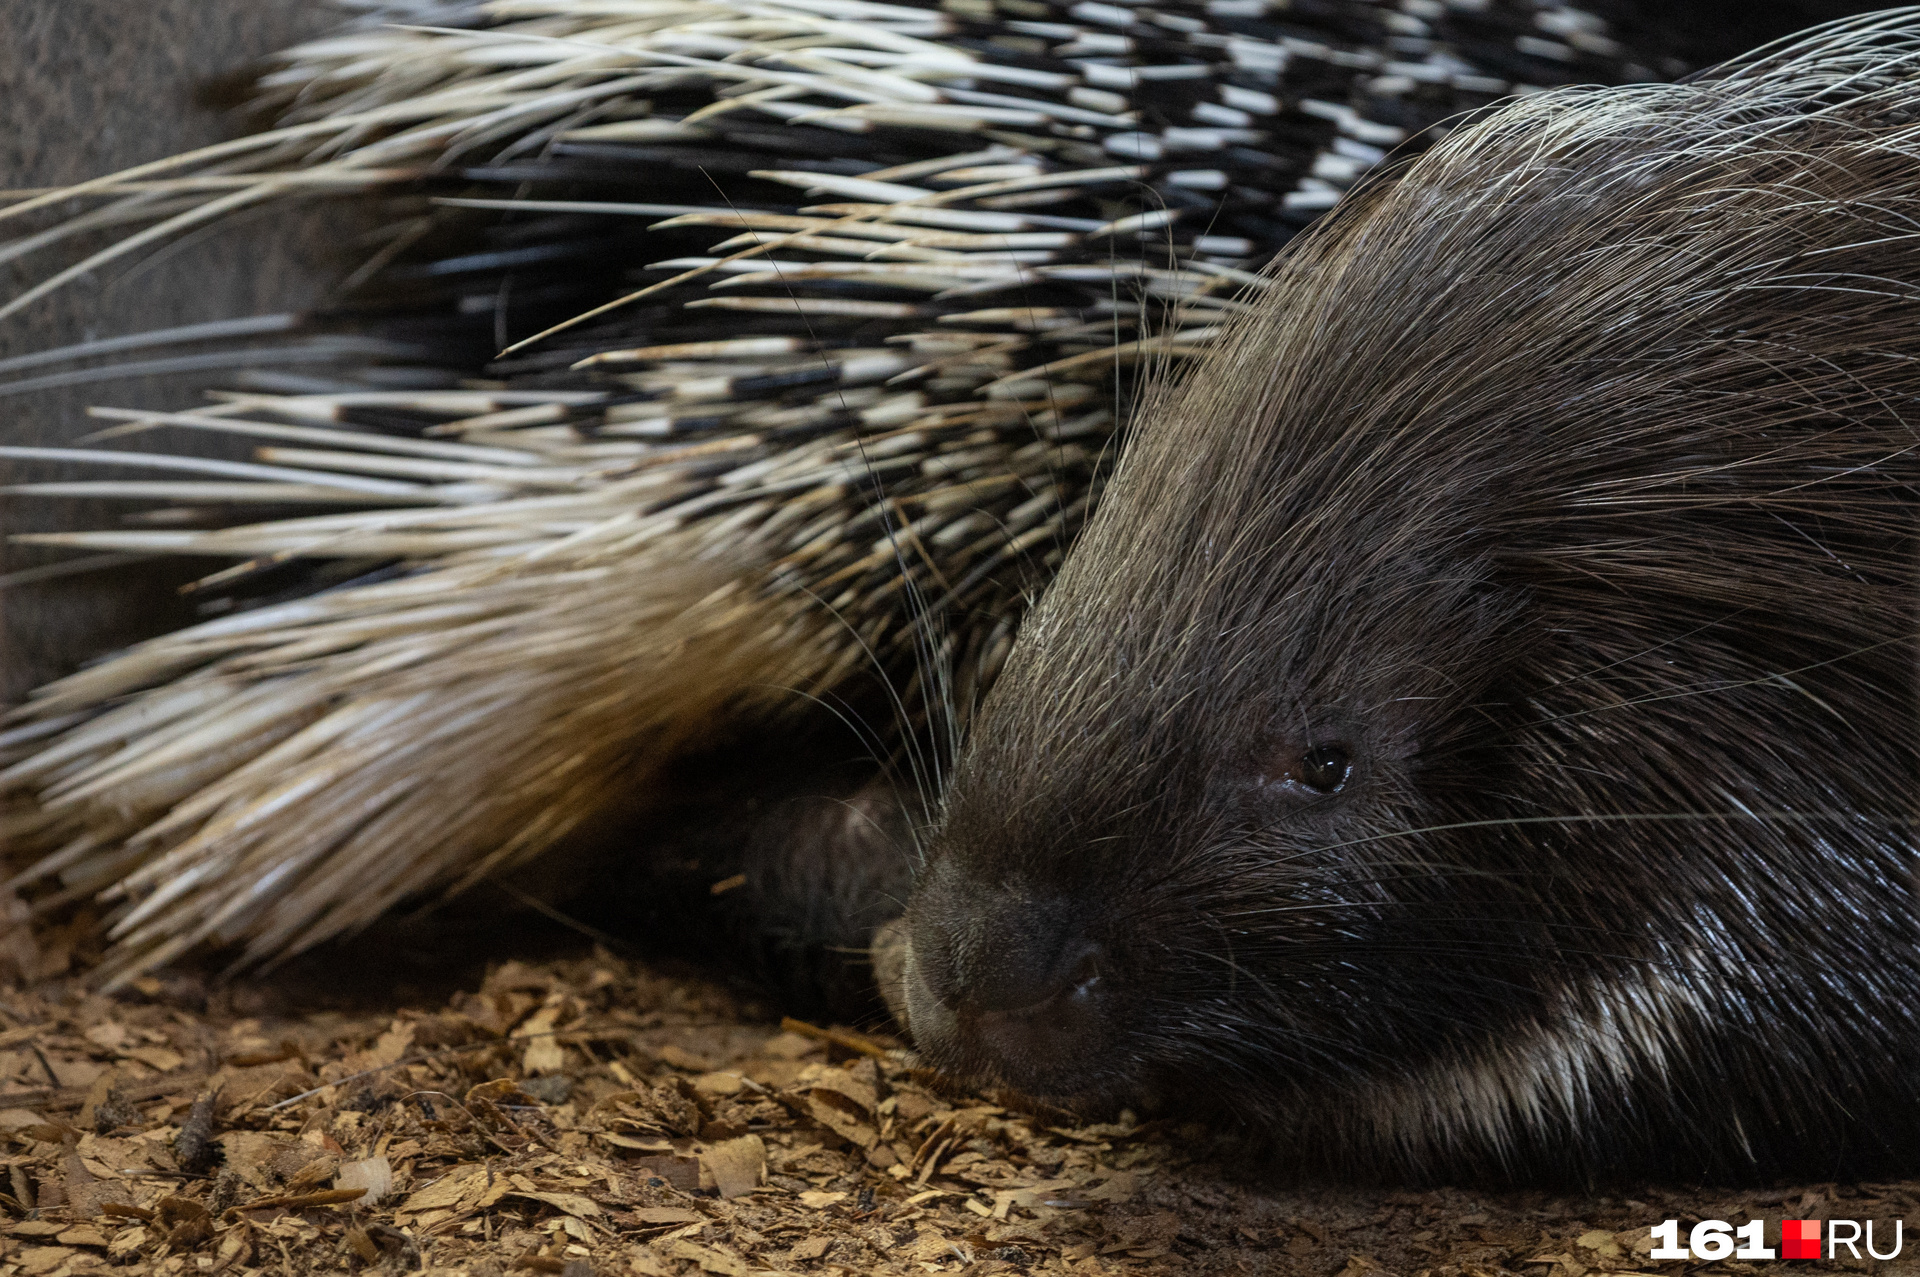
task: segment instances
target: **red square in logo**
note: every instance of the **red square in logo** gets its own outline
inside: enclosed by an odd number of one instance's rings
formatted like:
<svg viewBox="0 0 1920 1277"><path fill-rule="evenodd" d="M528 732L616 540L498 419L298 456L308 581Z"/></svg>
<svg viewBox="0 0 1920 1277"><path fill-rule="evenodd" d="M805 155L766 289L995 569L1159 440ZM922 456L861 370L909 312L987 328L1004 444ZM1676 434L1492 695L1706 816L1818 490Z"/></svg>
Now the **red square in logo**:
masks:
<svg viewBox="0 0 1920 1277"><path fill-rule="evenodd" d="M1781 1254L1782 1259L1820 1259L1820 1236L1821 1220L1783 1220L1781 1226L1782 1245Z"/></svg>

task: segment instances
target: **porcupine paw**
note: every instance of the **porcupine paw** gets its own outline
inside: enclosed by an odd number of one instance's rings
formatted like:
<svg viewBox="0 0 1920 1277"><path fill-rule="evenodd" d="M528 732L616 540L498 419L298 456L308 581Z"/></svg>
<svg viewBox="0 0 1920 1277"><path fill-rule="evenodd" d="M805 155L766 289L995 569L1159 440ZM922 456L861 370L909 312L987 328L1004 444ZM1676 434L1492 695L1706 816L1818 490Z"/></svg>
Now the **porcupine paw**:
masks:
<svg viewBox="0 0 1920 1277"><path fill-rule="evenodd" d="M749 832L735 874L715 886L730 886L717 897L718 914L758 980L802 1010L857 1024L883 1021L888 1013L872 949L877 932L900 916L911 885L911 829L890 785L877 778L849 796L805 795L773 804Z"/></svg>
<svg viewBox="0 0 1920 1277"><path fill-rule="evenodd" d="M641 855L626 854L617 868L584 876L588 885L569 912L662 958L694 958L758 989L783 1013L855 1024L881 1025L889 1015L870 952L876 931L900 915L911 884L913 828L892 787L868 768L826 767L706 798L640 833Z"/></svg>

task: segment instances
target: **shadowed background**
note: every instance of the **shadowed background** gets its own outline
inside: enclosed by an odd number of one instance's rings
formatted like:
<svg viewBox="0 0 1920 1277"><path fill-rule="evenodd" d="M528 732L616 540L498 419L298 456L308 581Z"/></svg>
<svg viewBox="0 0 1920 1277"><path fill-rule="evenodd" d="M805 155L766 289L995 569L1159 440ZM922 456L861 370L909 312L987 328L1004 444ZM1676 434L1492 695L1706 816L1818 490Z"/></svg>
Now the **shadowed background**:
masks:
<svg viewBox="0 0 1920 1277"><path fill-rule="evenodd" d="M242 71L261 56L330 28L338 13L306 0L0 0L0 186L12 189L67 184L233 136L246 126L232 108ZM99 337L296 308L316 298L330 249L323 217L279 211L169 249L147 264L116 264L0 324L0 359ZM107 645L181 623L190 616L175 587L191 575L190 566L155 563L16 586L0 592L0 699L13 697ZM87 404L182 405L222 378L222 373L125 378L30 393L0 392L0 442L27 446L69 441L87 430ZM0 532L101 525L110 515L105 506L0 495ZM26 547L0 547L0 573L30 569L65 557ZM0 481L56 477L52 467L0 465ZM19 262L0 267L0 294L16 295L27 280ZM128 472L97 470L58 477L126 477ZM13 373L11 381L73 366ZM127 360L150 358L161 351L129 353Z"/></svg>

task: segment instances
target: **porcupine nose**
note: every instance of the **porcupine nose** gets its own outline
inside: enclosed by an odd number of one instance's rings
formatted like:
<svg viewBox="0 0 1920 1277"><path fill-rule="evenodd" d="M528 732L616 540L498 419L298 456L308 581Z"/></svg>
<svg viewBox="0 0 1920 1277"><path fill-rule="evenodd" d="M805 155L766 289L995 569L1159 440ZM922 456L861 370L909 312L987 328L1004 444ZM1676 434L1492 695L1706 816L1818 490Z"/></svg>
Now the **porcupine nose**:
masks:
<svg viewBox="0 0 1920 1277"><path fill-rule="evenodd" d="M1100 949L1089 941L1072 943L1051 965L1021 972L1021 979L989 983L974 999L961 1001L960 1024L985 1050L1007 1063L1025 1062L1032 1076L1048 1075L1083 1051L1094 1036L1097 1004L1101 996ZM1020 1072L1009 1069L1009 1079L1019 1081Z"/></svg>
<svg viewBox="0 0 1920 1277"><path fill-rule="evenodd" d="M918 900L911 922L906 994L911 1026L922 1047L955 1068L988 1071L1025 1090L1057 1094L1074 1090L1071 1078L1099 1036L1106 990L1102 971L1104 951L1071 921L1067 905L1042 903L1018 891L996 890L972 894L963 902Z"/></svg>

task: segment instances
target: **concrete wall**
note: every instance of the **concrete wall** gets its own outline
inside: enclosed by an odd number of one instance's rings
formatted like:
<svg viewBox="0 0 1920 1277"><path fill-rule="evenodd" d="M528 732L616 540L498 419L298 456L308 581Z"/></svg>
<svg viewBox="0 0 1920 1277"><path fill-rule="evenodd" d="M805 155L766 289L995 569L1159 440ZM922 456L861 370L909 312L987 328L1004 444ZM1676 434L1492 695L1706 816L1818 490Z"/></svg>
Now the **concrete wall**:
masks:
<svg viewBox="0 0 1920 1277"><path fill-rule="evenodd" d="M214 103L223 76L229 102L238 72L274 50L326 29L339 15L315 0L0 0L0 187L11 189L69 183L235 135L245 121ZM0 358L100 336L297 307L312 299L329 247L320 219L280 214L199 239L142 267L114 266L0 325ZM180 567L154 564L0 591L0 696L16 694L111 644L179 622L186 614L173 589L185 575ZM7 395L0 384L0 442L40 444L71 439L88 427L82 412L88 404L178 405L193 402L212 376L127 379L51 392ZM112 514L75 502L0 496L0 532L97 525ZM0 546L0 573L55 561L57 555L29 548ZM55 477L51 467L0 465L0 481ZM0 266L0 296L15 296L30 272ZM18 234L10 223L0 223L0 240Z"/></svg>

